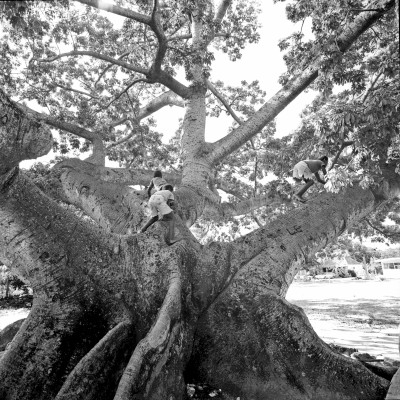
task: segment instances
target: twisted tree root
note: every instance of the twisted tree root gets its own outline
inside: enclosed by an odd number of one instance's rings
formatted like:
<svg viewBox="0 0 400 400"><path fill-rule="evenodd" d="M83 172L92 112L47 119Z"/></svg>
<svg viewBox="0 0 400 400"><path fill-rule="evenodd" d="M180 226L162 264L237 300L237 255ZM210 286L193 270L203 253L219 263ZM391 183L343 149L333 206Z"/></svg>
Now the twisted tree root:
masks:
<svg viewBox="0 0 400 400"><path fill-rule="evenodd" d="M104 394L105 391L112 392L116 387L112 382L117 382L128 359L130 353L134 345L132 324L128 321L121 322L112 329L82 358L69 375L54 400L90 400L99 398L99 393Z"/></svg>
<svg viewBox="0 0 400 400"><path fill-rule="evenodd" d="M146 336L139 342L132 355L120 381L114 400L130 400L138 398L155 399L165 399L175 395L180 396L184 388L182 373L183 367L181 359L183 354L182 347L182 338L186 330L181 322L181 277L179 272L175 271L171 274L169 288L154 324Z"/></svg>

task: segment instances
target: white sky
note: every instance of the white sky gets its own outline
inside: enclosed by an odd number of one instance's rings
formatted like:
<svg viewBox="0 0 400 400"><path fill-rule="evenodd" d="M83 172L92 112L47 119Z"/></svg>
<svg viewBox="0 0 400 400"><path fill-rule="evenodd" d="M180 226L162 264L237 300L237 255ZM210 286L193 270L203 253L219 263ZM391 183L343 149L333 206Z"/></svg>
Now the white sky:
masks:
<svg viewBox="0 0 400 400"><path fill-rule="evenodd" d="M300 29L300 24L295 25L286 19L285 10L285 3L279 2L275 4L271 1L261 0L261 14L259 20L262 26L260 33L261 38L258 44L250 44L245 48L241 59L232 63L225 54L215 52L215 60L212 65L211 77L212 81L222 80L226 85L240 85L240 81L245 80L249 82L256 80L260 82L261 89L267 93L266 99L272 97L281 87L278 81L279 76L286 70L278 44L279 40ZM315 96L315 92L303 92L276 117L277 136L282 137L292 132L300 123L299 115L302 110ZM184 110L177 107L166 107L153 115L156 119L158 124L157 130L164 134L163 141L168 142L169 138L174 134L178 126L178 119L183 117ZM213 142L226 135L229 127L233 123L231 118L221 114L220 118L208 118L206 126L206 140ZM49 154L33 161L24 161L19 165L23 168L28 168L35 162L46 162L53 157ZM103 11L117 26L123 21L123 17L117 16ZM310 29L304 24L303 33L310 34Z"/></svg>
<svg viewBox="0 0 400 400"><path fill-rule="evenodd" d="M267 93L267 99L273 96L282 86L278 83L278 78L286 69L281 53L278 47L278 41L301 29L299 24L295 25L287 20L285 12L285 3L279 2L275 4L271 1L261 0L262 12L259 21L262 26L260 33L261 38L258 44L249 44L242 53L242 58L235 62L231 62L225 53L215 53L215 61L213 62L210 80L214 81L220 80L229 85L239 85L242 80L249 82L256 80L260 82L261 89ZM302 93L276 117L277 136L282 137L292 132L300 123L299 115L303 108L314 99L316 93L311 91ZM206 141L214 142L224 136L232 122L231 118L222 115L218 118L208 118L206 128ZM177 127L175 120L171 118L172 109L167 107L158 112L155 116L161 127L160 131L165 133L167 138L173 134ZM304 24L303 33L310 35L310 29ZM183 118L183 110L175 110L176 115Z"/></svg>

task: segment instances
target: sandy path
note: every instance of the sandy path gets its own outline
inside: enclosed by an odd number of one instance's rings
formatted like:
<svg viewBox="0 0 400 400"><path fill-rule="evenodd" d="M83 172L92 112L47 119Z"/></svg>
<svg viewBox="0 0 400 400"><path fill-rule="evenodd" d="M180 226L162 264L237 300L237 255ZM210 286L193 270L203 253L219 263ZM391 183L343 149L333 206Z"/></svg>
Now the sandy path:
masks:
<svg viewBox="0 0 400 400"><path fill-rule="evenodd" d="M400 323L400 279L363 281L347 278L340 279L306 282L294 282L289 289L287 296L287 300L303 308L316 332L325 342L348 347L356 348L361 352L366 352L372 355L395 358L400 361L398 343L398 327Z"/></svg>

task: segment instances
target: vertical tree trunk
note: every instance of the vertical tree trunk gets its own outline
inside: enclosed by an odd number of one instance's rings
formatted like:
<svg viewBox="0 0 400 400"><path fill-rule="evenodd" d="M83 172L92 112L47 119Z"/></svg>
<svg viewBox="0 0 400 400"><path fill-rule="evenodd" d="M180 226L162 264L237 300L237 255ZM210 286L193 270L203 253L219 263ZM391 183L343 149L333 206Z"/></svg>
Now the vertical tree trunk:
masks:
<svg viewBox="0 0 400 400"><path fill-rule="evenodd" d="M5 297L7 300L9 296L10 282L9 274L8 272L6 276L5 289Z"/></svg>

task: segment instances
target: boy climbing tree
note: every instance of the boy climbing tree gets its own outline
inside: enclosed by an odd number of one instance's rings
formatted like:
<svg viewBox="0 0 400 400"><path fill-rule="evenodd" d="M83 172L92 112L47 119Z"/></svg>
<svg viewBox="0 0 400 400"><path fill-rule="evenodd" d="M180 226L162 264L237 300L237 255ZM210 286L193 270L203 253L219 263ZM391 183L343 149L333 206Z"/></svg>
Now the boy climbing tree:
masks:
<svg viewBox="0 0 400 400"><path fill-rule="evenodd" d="M153 224L158 220L162 220L168 222L168 231L166 241L169 246L179 240L174 238L175 222L173 209L170 207L174 207L174 200L173 189L172 185L167 184L163 188L152 195L149 200L148 204L150 208L151 212L151 219L147 223L141 230L141 233L143 233Z"/></svg>
<svg viewBox="0 0 400 400"><path fill-rule="evenodd" d="M322 180L318 172L322 170L323 174L326 175L326 167L328 163L328 156L323 156L316 160L303 160L299 162L294 166L293 171L293 177L296 182L301 182L302 180L306 183L298 192L294 194L294 198L298 200L304 204L307 200L302 197L307 190L314 184L313 175L314 175L319 183L325 184L327 180Z"/></svg>

